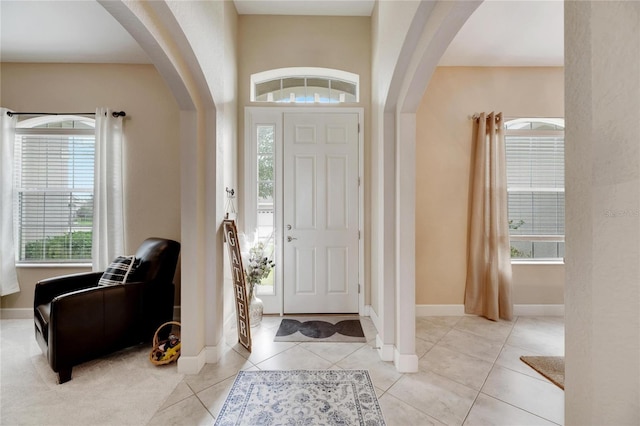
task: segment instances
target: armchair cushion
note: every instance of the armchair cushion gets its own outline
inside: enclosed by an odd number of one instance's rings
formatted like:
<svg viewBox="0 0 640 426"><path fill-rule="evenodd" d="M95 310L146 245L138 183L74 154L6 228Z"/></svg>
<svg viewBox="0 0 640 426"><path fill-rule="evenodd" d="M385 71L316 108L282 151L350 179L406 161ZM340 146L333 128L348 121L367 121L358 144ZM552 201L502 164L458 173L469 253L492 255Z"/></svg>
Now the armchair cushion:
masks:
<svg viewBox="0 0 640 426"><path fill-rule="evenodd" d="M134 271L137 264L135 256L118 256L107 268L101 277L98 282L98 286L105 286L123 284L127 281L128 276Z"/></svg>

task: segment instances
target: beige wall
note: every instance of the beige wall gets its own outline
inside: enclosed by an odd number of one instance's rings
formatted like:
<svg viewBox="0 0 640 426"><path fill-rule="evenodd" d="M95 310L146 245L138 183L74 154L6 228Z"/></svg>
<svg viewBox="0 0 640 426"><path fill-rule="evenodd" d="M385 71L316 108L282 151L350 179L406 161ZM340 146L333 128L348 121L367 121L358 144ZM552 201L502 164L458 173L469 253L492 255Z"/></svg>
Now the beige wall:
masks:
<svg viewBox="0 0 640 426"><path fill-rule="evenodd" d="M151 236L171 238L180 241L180 180L179 111L173 96L153 65L71 64L36 64L2 63L0 67L1 74L0 99L2 106L18 111L59 112L93 112L99 105L125 111L127 115L124 122L125 144L125 210L126 254L133 253L144 239ZM38 279L89 269L49 268L18 268L18 276L21 287L21 293L2 297L2 309L32 307L34 284ZM180 293L178 287L175 300L178 306ZM179 285L179 270L175 278Z"/></svg>
<svg viewBox="0 0 640 426"><path fill-rule="evenodd" d="M370 143L371 53L371 30L369 17L334 17L246 15L239 15L238 20L238 95L239 173L240 191L243 184L244 106L279 106L274 104L258 103L250 103L250 76L255 73L273 69L288 67L321 67L338 69L358 74L360 78L360 102L356 104L345 104L345 106L356 106L364 108L365 178L365 198L365 242L369 241L370 217L370 187L369 183ZM365 243L365 294L369 295L369 245ZM239 195L239 211L242 212L242 194ZM368 296L364 303L369 304Z"/></svg>
<svg viewBox="0 0 640 426"><path fill-rule="evenodd" d="M513 68L439 67L433 76L417 112L416 181L416 304L464 304L467 247L466 243L468 213L472 122L468 117L477 112L502 111L506 117L564 117L564 77L562 68ZM564 265L513 265L515 304L563 304Z"/></svg>
<svg viewBox="0 0 640 426"><path fill-rule="evenodd" d="M238 40L239 44L238 67L239 74L238 83L239 107L242 116L244 106L249 106L250 90L250 75L257 72L286 67L322 67L339 69L360 74L360 105L367 107L370 99L370 70L371 64L370 17L324 17L300 16L240 15L238 21Z"/></svg>

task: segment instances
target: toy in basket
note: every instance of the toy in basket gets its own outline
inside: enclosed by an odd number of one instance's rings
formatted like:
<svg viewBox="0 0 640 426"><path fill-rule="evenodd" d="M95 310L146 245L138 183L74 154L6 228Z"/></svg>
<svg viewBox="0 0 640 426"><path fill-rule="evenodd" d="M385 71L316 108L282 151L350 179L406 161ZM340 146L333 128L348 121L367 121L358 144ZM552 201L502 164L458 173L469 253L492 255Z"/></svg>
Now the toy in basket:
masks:
<svg viewBox="0 0 640 426"><path fill-rule="evenodd" d="M170 333L167 340L158 341L158 335L163 328L167 326L182 326L179 322L172 321L162 324L156 331L153 340L153 346L149 356L151 362L155 365L164 365L177 360L180 355L180 351L181 345L179 333Z"/></svg>

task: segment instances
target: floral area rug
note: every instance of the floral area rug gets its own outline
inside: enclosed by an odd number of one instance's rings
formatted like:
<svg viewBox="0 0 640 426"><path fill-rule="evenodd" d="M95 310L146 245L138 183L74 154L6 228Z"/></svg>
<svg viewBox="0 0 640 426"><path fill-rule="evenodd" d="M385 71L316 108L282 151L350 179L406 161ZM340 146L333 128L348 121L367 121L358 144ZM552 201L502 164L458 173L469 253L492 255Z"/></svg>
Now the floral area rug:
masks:
<svg viewBox="0 0 640 426"><path fill-rule="evenodd" d="M279 342L305 342L309 341L324 342L366 342L366 338L359 319L351 317L329 316L321 316L319 317L309 317L287 318L283 319L277 331L274 341Z"/></svg>
<svg viewBox="0 0 640 426"><path fill-rule="evenodd" d="M385 425L382 413L367 370L293 370L291 371L243 371L239 372L216 421L215 425L223 426L232 425L268 425L283 424L306 425L364 425L368 426Z"/></svg>

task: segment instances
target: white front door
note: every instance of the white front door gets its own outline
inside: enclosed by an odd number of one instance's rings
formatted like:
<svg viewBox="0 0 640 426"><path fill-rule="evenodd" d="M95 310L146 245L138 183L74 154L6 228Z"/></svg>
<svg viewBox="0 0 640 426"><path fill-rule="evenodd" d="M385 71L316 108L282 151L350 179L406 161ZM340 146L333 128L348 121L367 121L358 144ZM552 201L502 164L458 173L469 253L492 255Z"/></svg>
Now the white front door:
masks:
<svg viewBox="0 0 640 426"><path fill-rule="evenodd" d="M284 117L283 182L283 261L284 313L358 313L359 237L358 186L358 113L286 113Z"/></svg>

